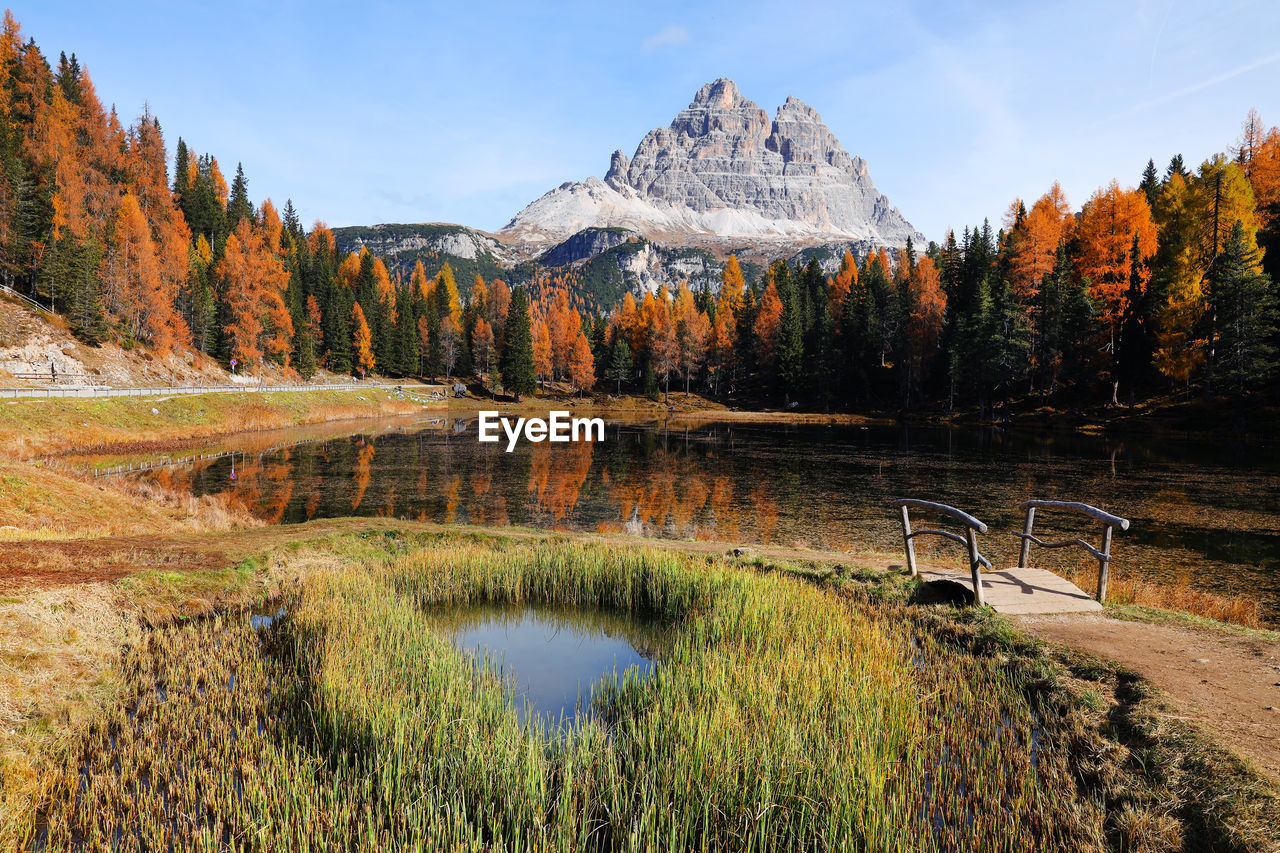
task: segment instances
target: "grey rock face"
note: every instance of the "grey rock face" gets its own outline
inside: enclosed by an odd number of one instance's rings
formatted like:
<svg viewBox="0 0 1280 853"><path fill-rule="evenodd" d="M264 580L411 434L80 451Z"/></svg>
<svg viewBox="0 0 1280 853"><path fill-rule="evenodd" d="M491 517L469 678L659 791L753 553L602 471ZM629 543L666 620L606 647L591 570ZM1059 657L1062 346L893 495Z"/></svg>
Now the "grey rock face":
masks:
<svg viewBox="0 0 1280 853"><path fill-rule="evenodd" d="M636 237L634 232L616 228L588 228L575 234L545 253L538 261L544 266L558 267L590 258Z"/></svg>
<svg viewBox="0 0 1280 853"><path fill-rule="evenodd" d="M526 207L505 227L506 236L533 241L559 239L590 226L623 226L657 238L687 235L736 237L848 239L895 247L903 245L908 236L921 243L924 239L873 185L865 160L847 153L813 108L790 96L771 122L766 112L742 96L734 82L723 77L704 86L668 126L649 131L630 158L620 151L614 152L605 179L566 183Z"/></svg>
<svg viewBox="0 0 1280 853"><path fill-rule="evenodd" d="M351 227L334 229L342 251L357 251L363 246L383 257L405 252L424 250L471 260L487 255L501 262L508 260L508 252L501 242L488 235L462 226L436 223L417 225L384 224L367 227Z"/></svg>

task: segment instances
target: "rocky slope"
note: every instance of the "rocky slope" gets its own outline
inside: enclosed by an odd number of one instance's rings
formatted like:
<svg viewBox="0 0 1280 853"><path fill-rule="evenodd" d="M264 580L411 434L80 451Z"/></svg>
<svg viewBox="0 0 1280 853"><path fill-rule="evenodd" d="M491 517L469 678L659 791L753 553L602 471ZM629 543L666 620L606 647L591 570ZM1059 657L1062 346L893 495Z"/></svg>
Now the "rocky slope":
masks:
<svg viewBox="0 0 1280 853"><path fill-rule="evenodd" d="M488 279L505 276L504 269L515 259L509 249L489 234L459 225L438 223L420 224L387 224L333 228L335 240L340 251L346 253L366 248L383 259L393 273L399 272L407 278L417 261L422 260L427 276L434 276L446 261L453 267L458 284L466 291L477 273Z"/></svg>
<svg viewBox="0 0 1280 853"><path fill-rule="evenodd" d="M815 110L791 96L771 121L760 107L743 97L732 80L722 78L704 86L668 127L650 130L631 157L616 151L604 180L596 178L562 184L520 211L497 236L523 252L549 247L588 227L628 228L656 241L710 244L749 240L784 243L816 243L844 241L898 248L909 236L921 244L925 240L873 185L866 161L846 152Z"/></svg>

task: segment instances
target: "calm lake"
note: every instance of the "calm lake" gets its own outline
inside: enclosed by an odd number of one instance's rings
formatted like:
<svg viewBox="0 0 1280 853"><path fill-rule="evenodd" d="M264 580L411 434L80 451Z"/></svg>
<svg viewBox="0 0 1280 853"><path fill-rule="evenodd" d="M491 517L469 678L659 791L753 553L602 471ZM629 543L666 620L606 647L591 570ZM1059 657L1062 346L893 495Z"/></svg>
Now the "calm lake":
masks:
<svg viewBox="0 0 1280 853"><path fill-rule="evenodd" d="M450 637L456 645L503 677L509 700L522 723L531 718L549 733L573 727L580 717L591 716L592 689L605 677L631 675L643 678L652 673L659 655L670 645L663 629L655 623L615 613L591 609L487 605L445 608L427 612L433 628Z"/></svg>
<svg viewBox="0 0 1280 853"><path fill-rule="evenodd" d="M1188 579L1207 588L1252 592L1266 599L1273 617L1280 612L1280 457L1268 443L1239 445L1175 439L1120 439L1097 436L923 426L833 426L735 423L695 425L610 421L604 443L521 443L509 454L503 444L478 443L476 417L443 417L405 425L362 425L359 432L299 440L277 436L229 441L230 456L159 469L143 475L196 495L221 495L270 523L294 523L321 517L372 515L451 523L509 525L855 550L900 551L900 532L889 500L906 495L957 505L986 522L992 531L979 544L995 564L1016 564L1021 500L1036 498L1087 501L1132 520L1130 531L1116 534L1114 575ZM1037 520L1037 534L1077 531L1093 540L1097 532L1074 526L1067 516L1044 513ZM1085 556L1078 551L1037 552L1041 565Z"/></svg>

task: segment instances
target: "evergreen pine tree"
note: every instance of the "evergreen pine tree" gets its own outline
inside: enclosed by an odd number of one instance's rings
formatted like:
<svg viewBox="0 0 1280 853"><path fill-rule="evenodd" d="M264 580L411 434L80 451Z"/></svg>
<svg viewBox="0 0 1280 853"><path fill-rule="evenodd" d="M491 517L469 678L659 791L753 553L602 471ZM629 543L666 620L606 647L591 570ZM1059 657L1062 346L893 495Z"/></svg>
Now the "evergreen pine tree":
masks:
<svg viewBox="0 0 1280 853"><path fill-rule="evenodd" d="M282 223L286 232L290 234L294 235L296 241L301 245L304 241L304 233L296 211L290 198L286 200L286 204L283 212Z"/></svg>
<svg viewBox="0 0 1280 853"><path fill-rule="evenodd" d="M226 221L228 229L233 230L242 218L246 218L253 222L254 218L253 208L247 193L247 183L242 166L238 163L235 177L231 186L226 209Z"/></svg>
<svg viewBox="0 0 1280 853"><path fill-rule="evenodd" d="M607 378L607 370L610 359L611 351L607 344L608 324L603 314L593 317L591 324L591 331L588 337L597 371L597 378Z"/></svg>
<svg viewBox="0 0 1280 853"><path fill-rule="evenodd" d="M505 329L505 341L499 364L502 387L514 396L517 402L523 394L533 394L537 389L533 353L531 318L527 292L524 287L517 286L512 289Z"/></svg>
<svg viewBox="0 0 1280 853"><path fill-rule="evenodd" d="M1161 186L1161 183L1153 159L1149 159L1148 163L1143 173L1141 181L1138 187L1145 195L1149 206L1154 210Z"/></svg>
<svg viewBox="0 0 1280 853"><path fill-rule="evenodd" d="M399 306L395 333L397 370L402 375L407 376L416 374L420 360L420 350L416 316L409 287L401 288L397 301Z"/></svg>
<svg viewBox="0 0 1280 853"><path fill-rule="evenodd" d="M1126 292L1126 305L1121 324L1120 337L1117 346L1115 376L1127 391L1131 404L1134 399L1138 386L1144 382L1152 361L1153 353L1148 332L1148 299L1143 287L1144 261L1140 253L1138 236L1135 232L1130 254L1130 264L1131 268L1128 288Z"/></svg>
<svg viewBox="0 0 1280 853"><path fill-rule="evenodd" d="M72 277L71 303L69 307L68 317L73 333L87 343L95 345L104 342L109 335L110 327L101 296L101 282L99 272L101 251L95 242L82 248L78 255L77 262L71 270Z"/></svg>
<svg viewBox="0 0 1280 853"><path fill-rule="evenodd" d="M987 384L987 393L992 404L1005 401L1025 376L1029 361L1030 336L1025 313L1015 298L1008 282L1001 279L990 291L989 306L985 313L982 335L986 343L984 374Z"/></svg>
<svg viewBox="0 0 1280 853"><path fill-rule="evenodd" d="M323 334L327 350L325 364L326 368L334 373L350 374L353 368L351 342L350 316L353 303L349 290L339 282L328 279L329 294L322 315Z"/></svg>
<svg viewBox="0 0 1280 853"><path fill-rule="evenodd" d="M1095 364L1096 347L1095 342L1098 336L1101 313L1100 306L1090 293L1090 283L1087 278L1076 282L1068 275L1064 283L1059 310L1061 315L1060 330L1061 353L1059 375L1061 382L1073 392L1076 400L1084 400L1092 396L1092 389L1097 383L1099 373Z"/></svg>
<svg viewBox="0 0 1280 853"><path fill-rule="evenodd" d="M657 376L650 361L647 357L644 362L644 369L642 375L642 390L644 395L649 399L653 401L658 401L660 394Z"/></svg>
<svg viewBox="0 0 1280 853"><path fill-rule="evenodd" d="M173 186L173 194L176 201L182 208L183 200L190 190L190 152L184 140L180 136L176 145L175 166Z"/></svg>
<svg viewBox="0 0 1280 853"><path fill-rule="evenodd" d="M617 393L621 395L621 385L624 380L629 378L633 368L630 347L622 335L616 335L608 367L607 378L617 383Z"/></svg>
<svg viewBox="0 0 1280 853"><path fill-rule="evenodd" d="M1276 293L1271 278L1259 270L1258 252L1248 247L1243 224L1237 219L1205 278L1210 309L1216 316L1217 340L1213 343L1217 351L1215 361L1219 377L1230 393L1242 399L1249 390L1267 382L1277 368L1275 340L1278 322Z"/></svg>
<svg viewBox="0 0 1280 853"><path fill-rule="evenodd" d="M778 262L774 268L775 282L783 308L783 313L776 346L776 368L780 389L790 398L799 393L804 381L804 304L790 267L784 262Z"/></svg>
<svg viewBox="0 0 1280 853"><path fill-rule="evenodd" d="M317 363L314 338L305 325L300 327L295 336L296 355L294 364L299 374L304 380L308 380L316 373Z"/></svg>
<svg viewBox="0 0 1280 853"><path fill-rule="evenodd" d="M426 306L425 317L428 330L428 350L426 354L425 373L430 376L437 376L444 371L444 358L440 332L440 321L437 300L429 300Z"/></svg>

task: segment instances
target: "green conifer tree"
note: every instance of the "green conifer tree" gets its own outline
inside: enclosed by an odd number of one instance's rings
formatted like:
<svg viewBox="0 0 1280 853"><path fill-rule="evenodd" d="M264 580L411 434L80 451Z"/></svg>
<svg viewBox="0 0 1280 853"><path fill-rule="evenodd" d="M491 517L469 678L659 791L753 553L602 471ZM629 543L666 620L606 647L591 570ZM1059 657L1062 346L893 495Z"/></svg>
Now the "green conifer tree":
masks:
<svg viewBox="0 0 1280 853"><path fill-rule="evenodd" d="M1145 195L1149 206L1154 210L1161 188L1161 183L1153 159L1149 159L1138 187Z"/></svg>
<svg viewBox="0 0 1280 853"><path fill-rule="evenodd" d="M512 289L505 329L505 343L499 361L499 370L502 387L519 401L522 395L535 393L537 388L533 354L531 318L527 292L524 287L517 286Z"/></svg>
<svg viewBox="0 0 1280 853"><path fill-rule="evenodd" d="M1216 341L1210 341L1216 351L1214 360L1219 378L1229 393L1239 399L1266 383L1276 371L1277 363L1274 341L1277 333L1277 299L1272 279L1258 269L1258 251L1249 249L1243 224L1237 219L1212 265L1206 280L1209 309L1215 316Z"/></svg>
<svg viewBox="0 0 1280 853"><path fill-rule="evenodd" d="M618 335L615 339L608 365L607 378L617 383L617 394L621 395L621 385L623 381L629 379L633 368L630 347L622 335Z"/></svg>
<svg viewBox="0 0 1280 853"><path fill-rule="evenodd" d="M226 222L229 230L234 230L242 218L248 218L251 222L254 221L254 214L253 207L247 192L247 180L244 174L242 164L238 163L235 177L229 192L226 210Z"/></svg>

